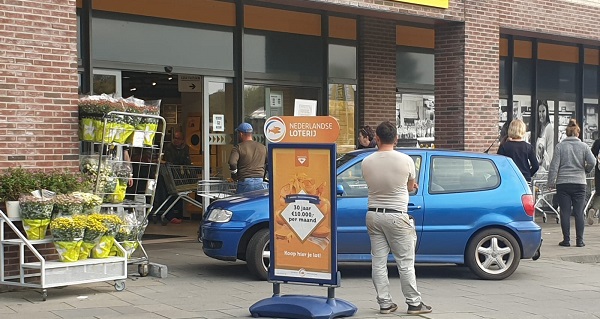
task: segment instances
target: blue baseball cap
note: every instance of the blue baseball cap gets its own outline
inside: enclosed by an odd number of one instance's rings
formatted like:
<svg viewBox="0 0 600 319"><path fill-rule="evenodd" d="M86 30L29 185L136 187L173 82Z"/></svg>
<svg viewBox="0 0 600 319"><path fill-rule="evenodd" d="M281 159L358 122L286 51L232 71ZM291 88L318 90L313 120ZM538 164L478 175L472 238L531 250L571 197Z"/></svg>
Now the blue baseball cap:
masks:
<svg viewBox="0 0 600 319"><path fill-rule="evenodd" d="M239 132L247 133L251 133L253 132L253 128L251 124L244 122L240 124L235 130Z"/></svg>

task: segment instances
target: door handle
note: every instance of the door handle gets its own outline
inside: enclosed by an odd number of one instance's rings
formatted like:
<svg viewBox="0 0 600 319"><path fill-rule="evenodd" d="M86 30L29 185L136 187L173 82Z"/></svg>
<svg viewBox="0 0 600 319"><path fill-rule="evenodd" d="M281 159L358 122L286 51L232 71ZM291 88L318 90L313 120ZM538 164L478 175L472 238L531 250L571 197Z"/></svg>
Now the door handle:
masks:
<svg viewBox="0 0 600 319"><path fill-rule="evenodd" d="M414 210L423 208L420 206L416 206L416 205L412 203L408 203L408 208Z"/></svg>

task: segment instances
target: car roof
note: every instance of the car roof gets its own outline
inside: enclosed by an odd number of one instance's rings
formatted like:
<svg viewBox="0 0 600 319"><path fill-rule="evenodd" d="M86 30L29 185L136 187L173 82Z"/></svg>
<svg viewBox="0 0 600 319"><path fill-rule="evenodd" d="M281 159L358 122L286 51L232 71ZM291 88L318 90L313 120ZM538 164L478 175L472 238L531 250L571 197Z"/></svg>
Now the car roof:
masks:
<svg viewBox="0 0 600 319"><path fill-rule="evenodd" d="M406 147L398 147L394 150L401 151L410 153L413 152L427 152L433 155L456 155L458 154L470 156L487 157L485 158L497 157L501 155L480 152L476 152L470 151L447 149L437 148L428 148ZM377 151L377 148L366 148L368 149L363 149L355 150L348 153L356 156L367 155Z"/></svg>

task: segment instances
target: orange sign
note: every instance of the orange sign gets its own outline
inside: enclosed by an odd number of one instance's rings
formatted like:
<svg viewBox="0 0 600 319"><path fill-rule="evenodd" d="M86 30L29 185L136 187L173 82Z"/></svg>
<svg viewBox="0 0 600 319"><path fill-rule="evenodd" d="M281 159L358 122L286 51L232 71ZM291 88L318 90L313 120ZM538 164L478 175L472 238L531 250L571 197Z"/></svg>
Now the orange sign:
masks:
<svg viewBox="0 0 600 319"><path fill-rule="evenodd" d="M266 120L264 127L264 132L266 139L273 143L335 143L338 137L340 129L339 123L333 116L275 116Z"/></svg>
<svg viewBox="0 0 600 319"><path fill-rule="evenodd" d="M331 153L329 149L289 148L274 148L272 158L273 167L279 173L273 174L272 187L274 216L273 231L273 257L274 276L328 280L334 279L332 273L332 238L332 199L331 176L331 167L325 163L330 163Z"/></svg>

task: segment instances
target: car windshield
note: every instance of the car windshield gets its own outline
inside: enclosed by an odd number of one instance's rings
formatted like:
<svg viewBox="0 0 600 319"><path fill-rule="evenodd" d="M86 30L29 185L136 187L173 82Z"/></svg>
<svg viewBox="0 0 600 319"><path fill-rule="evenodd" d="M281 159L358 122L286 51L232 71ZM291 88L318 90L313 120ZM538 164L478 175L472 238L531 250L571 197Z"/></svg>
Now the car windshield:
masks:
<svg viewBox="0 0 600 319"><path fill-rule="evenodd" d="M343 155L336 160L336 167L338 168L340 167L355 157L357 156L351 154L347 154L349 153Z"/></svg>

